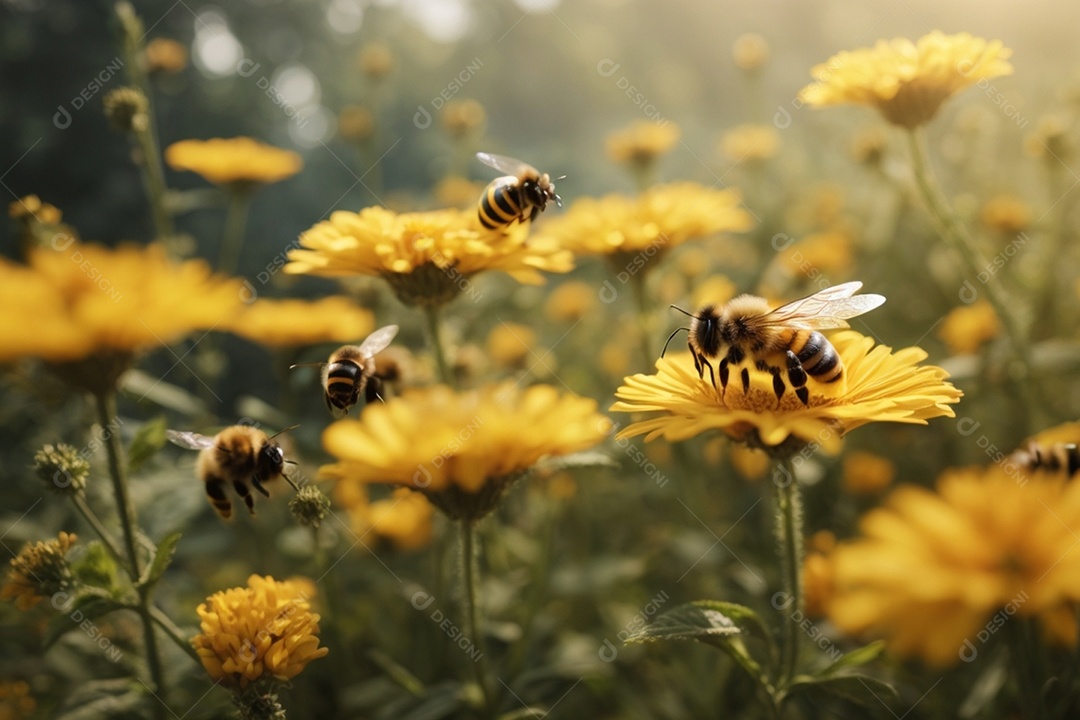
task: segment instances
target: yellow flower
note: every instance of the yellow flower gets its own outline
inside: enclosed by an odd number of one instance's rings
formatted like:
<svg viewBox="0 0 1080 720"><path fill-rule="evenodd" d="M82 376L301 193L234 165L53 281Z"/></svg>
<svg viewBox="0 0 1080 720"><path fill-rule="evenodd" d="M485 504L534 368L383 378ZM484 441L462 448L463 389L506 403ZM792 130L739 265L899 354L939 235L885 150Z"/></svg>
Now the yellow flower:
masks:
<svg viewBox="0 0 1080 720"><path fill-rule="evenodd" d="M185 140L174 143L165 150L164 157L169 166L178 171L191 171L218 185L247 186L257 184L278 182L296 174L302 169L303 161L297 153L261 143L249 137L237 137L232 139Z"/></svg>
<svg viewBox="0 0 1080 720"><path fill-rule="evenodd" d="M327 342L360 343L374 328L374 319L371 312L340 296L333 296L314 301L287 299L258 299L239 312L232 321L218 328L231 332L268 347L287 347Z"/></svg>
<svg viewBox="0 0 1080 720"><path fill-rule="evenodd" d="M28 610L57 593L70 589L75 583L66 555L77 539L76 534L60 532L57 539L26 544L10 562L7 582L0 590L0 599L8 600L14 599L18 610Z"/></svg>
<svg viewBox="0 0 1080 720"><path fill-rule="evenodd" d="M780 136L776 129L771 125L743 124L726 131L721 137L719 145L720 152L725 158L734 163L761 161L774 157L778 151L781 143Z"/></svg>
<svg viewBox="0 0 1080 720"><path fill-rule="evenodd" d="M825 615L827 606L833 595L833 574L831 554L836 545L836 537L831 531L823 530L814 534L807 543L808 551L804 559L802 568L803 596L807 617L821 617Z"/></svg>
<svg viewBox="0 0 1080 720"><path fill-rule="evenodd" d="M525 362L531 355L531 351L536 341L536 331L531 327L515 323L500 323L493 327L487 338L487 348L488 356L498 365L511 368L521 368Z"/></svg>
<svg viewBox="0 0 1080 720"><path fill-rule="evenodd" d="M825 275L843 275L850 269L853 261L853 249L850 234L838 231L825 231L808 235L784 251L781 260L791 271L812 279Z"/></svg>
<svg viewBox="0 0 1080 720"><path fill-rule="evenodd" d="M732 448L730 459L733 467L743 479L750 481L758 480L763 477L771 465L771 461L768 455L760 450L740 445Z"/></svg>
<svg viewBox="0 0 1080 720"><path fill-rule="evenodd" d="M26 682L21 680L15 681L5 680L0 682L0 720L27 720L36 717L37 704L30 692L30 685Z"/></svg>
<svg viewBox="0 0 1080 720"><path fill-rule="evenodd" d="M443 385L408 391L384 404L366 406L358 420L342 420L331 425L323 435L324 448L340 461L322 468L322 473L343 483L396 483L425 493L435 505L452 517L479 518L495 507L504 489L544 457L565 455L587 449L605 439L610 421L597 413L595 400L560 394L555 388L541 384L523 389L509 382L458 394Z"/></svg>
<svg viewBox="0 0 1080 720"><path fill-rule="evenodd" d="M370 78L377 81L389 74L393 68L394 62L394 56L392 51L387 45L377 42L373 42L364 46L357 55L357 61L361 71Z"/></svg>
<svg viewBox="0 0 1080 720"><path fill-rule="evenodd" d="M579 255L637 254L647 263L656 253L662 253L689 240L723 232L740 232L752 228L754 223L751 215L741 207L739 194L730 190L715 190L690 181L653 187L635 197L611 195L600 198L583 198L574 202L564 214L547 221L542 230L544 237L554 238L563 247Z"/></svg>
<svg viewBox="0 0 1080 720"><path fill-rule="evenodd" d="M1043 430L1023 442L1022 447L1033 441L1041 445L1066 444L1076 444L1080 445L1080 421L1071 421Z"/></svg>
<svg viewBox="0 0 1080 720"><path fill-rule="evenodd" d="M564 323L573 323L583 318L595 308L598 297L598 287L584 282L575 280L564 282L554 289L548 297L544 306L545 317L553 322Z"/></svg>
<svg viewBox="0 0 1080 720"><path fill-rule="evenodd" d="M948 346L952 354L972 354L978 351L982 344L1000 335L1001 329L1000 323L992 306L988 301L980 300L969 305L959 306L951 310L946 316L938 329L937 334Z"/></svg>
<svg viewBox="0 0 1080 720"><path fill-rule="evenodd" d="M733 43L732 52L734 63L738 68L747 72L752 72L761 68L769 60L769 47L765 38L761 34L751 32L740 35Z"/></svg>
<svg viewBox="0 0 1080 720"><path fill-rule="evenodd" d="M843 486L846 491L855 494L868 494L880 492L889 486L893 481L897 472L895 464L887 458L872 453L861 451L856 451L848 454L843 460Z"/></svg>
<svg viewBox="0 0 1080 720"><path fill-rule="evenodd" d="M227 687L241 689L260 679L284 682L296 677L310 661L325 656L329 649L318 647L319 616L310 612L310 601L315 587L309 581L279 581L253 574L248 578L247 586L219 591L197 607L202 632L191 641L210 677Z"/></svg>
<svg viewBox="0 0 1080 720"><path fill-rule="evenodd" d="M58 208L48 203L43 203L37 195L32 194L20 198L9 203L9 218L26 221L32 219L40 223L48 225L56 225L60 223L63 214Z"/></svg>
<svg viewBox="0 0 1080 720"><path fill-rule="evenodd" d="M502 270L521 282L539 285L544 280L539 271L566 272L572 269L572 255L552 241L537 238L527 239L528 227L515 223L505 231L486 231L480 224L475 211L445 210L399 214L378 206L366 208L358 213L339 211L300 235L301 248L290 251L286 273L330 276L373 275L385 278L403 302L412 305L443 305L468 287L471 276L484 270Z"/></svg>
<svg viewBox="0 0 1080 720"><path fill-rule="evenodd" d="M397 549L405 551L418 550L430 544L433 534L433 524L434 508L424 495L407 488L395 488L389 498L374 501L364 507L359 518L352 514L354 532L363 534L369 532L379 537L389 540Z"/></svg>
<svg viewBox="0 0 1080 720"><path fill-rule="evenodd" d="M35 248L30 252L28 267L0 259L0 303L10 315L0 327L0 360L32 355L49 360L75 360L92 354L115 352L130 354L173 342L194 331L211 329L225 323L242 307L240 282L212 274L210 266L200 259L176 264L168 259L162 247L129 245L111 249L89 244L69 243L57 248Z"/></svg>
<svg viewBox="0 0 1080 720"><path fill-rule="evenodd" d="M736 285L725 275L715 275L704 280L695 290L692 297L694 307L686 309L692 312L708 304L719 306L726 303L735 296L737 289Z"/></svg>
<svg viewBox="0 0 1080 720"><path fill-rule="evenodd" d="M366 141L373 136L375 129L375 119L373 114L368 108L357 105L346 105L340 112L338 118L338 134L344 139L356 142Z"/></svg>
<svg viewBox="0 0 1080 720"><path fill-rule="evenodd" d="M444 128L451 137L460 138L482 127L486 120L486 114L482 105L476 100L468 99L466 100L453 100L446 103L441 114L441 121Z"/></svg>
<svg viewBox="0 0 1080 720"><path fill-rule="evenodd" d="M874 47L839 53L810 71L816 80L800 92L798 99L814 107L851 103L877 108L889 122L908 128L924 125L934 117L942 103L957 92L979 81L1011 74L1014 70L1007 60L1013 53L998 40L990 41L964 33L948 35L935 31L914 42L905 38L879 41Z"/></svg>
<svg viewBox="0 0 1080 720"><path fill-rule="evenodd" d="M435 199L440 206L475 211L482 193L486 187L486 183L472 181L460 176L453 175L445 177L436 184L433 192Z"/></svg>
<svg viewBox="0 0 1080 720"><path fill-rule="evenodd" d="M1015 235L1028 228L1031 222L1031 210L1029 205L1022 199L1014 195L1005 194L995 196L986 202L982 208L981 219L984 226L991 230L1004 235Z"/></svg>
<svg viewBox="0 0 1080 720"><path fill-rule="evenodd" d="M1073 645L1076 641L1075 603L1080 602L1080 548L1073 528L1080 527L1080 484L1039 472L1023 484L999 465L983 469L971 468L947 472L940 479L936 493L917 486L902 486L891 494L884 507L873 510L860 520L860 538L838 547L833 556L835 594L828 606L828 615L839 628L852 634L882 634L895 654L917 657L935 666L953 665L979 651L977 633L1003 608L1020 616L1040 617L1046 630L1056 630L1052 640Z"/></svg>
<svg viewBox="0 0 1080 720"><path fill-rule="evenodd" d="M632 165L646 165L672 149L680 137L680 129L676 124L665 121L662 125L652 121L641 120L610 134L606 141L607 156L615 163Z"/></svg>
<svg viewBox="0 0 1080 720"><path fill-rule="evenodd" d="M735 373L725 392L712 386L707 373L704 379L699 378L689 352L657 361L658 374L629 376L615 394L619 401L610 409L621 412L654 412L660 415L631 424L619 433L620 438L646 434L646 442L661 436L670 441L682 441L710 430L721 430L737 440L772 451L792 437L797 444L815 442L828 453L838 452L843 434L870 422L894 422L924 424L930 418L955 415L949 405L958 401L962 393L946 381L947 374L938 367L917 365L927 356L919 347L906 348L895 353L854 331L842 331L828 338L842 360L845 372L840 382L826 384L808 380L809 404L805 406L792 392L786 392L778 404L770 373L749 367L750 389L744 394Z"/></svg>
<svg viewBox="0 0 1080 720"><path fill-rule="evenodd" d="M188 50L182 43L166 38L155 38L148 43L143 51L143 61L145 69L152 74L157 73L174 74L180 72L186 67L188 59Z"/></svg>

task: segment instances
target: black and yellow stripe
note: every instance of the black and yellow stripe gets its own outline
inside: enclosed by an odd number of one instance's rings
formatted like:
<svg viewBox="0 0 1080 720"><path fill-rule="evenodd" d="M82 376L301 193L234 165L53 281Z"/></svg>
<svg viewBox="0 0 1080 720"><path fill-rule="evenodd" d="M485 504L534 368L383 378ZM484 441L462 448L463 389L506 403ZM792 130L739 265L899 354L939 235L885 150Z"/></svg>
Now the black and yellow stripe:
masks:
<svg viewBox="0 0 1080 720"><path fill-rule="evenodd" d="M842 377L843 367L838 354L831 344L819 331L803 331L796 332L789 349L794 353L806 374L813 377L821 382L830 383L838 380Z"/></svg>
<svg viewBox="0 0 1080 720"><path fill-rule="evenodd" d="M492 181L486 188L478 204L478 214L480 222L485 228L492 229L508 226L515 220L523 217L523 200L518 179L512 176L505 176Z"/></svg>
<svg viewBox="0 0 1080 720"><path fill-rule="evenodd" d="M362 368L357 364L349 360L332 362L328 369L325 384L325 393L327 404L346 411L356 404L357 400Z"/></svg>

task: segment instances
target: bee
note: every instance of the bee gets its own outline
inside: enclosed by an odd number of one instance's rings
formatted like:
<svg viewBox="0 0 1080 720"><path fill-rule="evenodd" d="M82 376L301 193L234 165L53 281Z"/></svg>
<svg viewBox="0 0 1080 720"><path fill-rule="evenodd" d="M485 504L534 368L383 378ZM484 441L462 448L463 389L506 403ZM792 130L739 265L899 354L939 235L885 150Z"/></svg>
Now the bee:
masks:
<svg viewBox="0 0 1080 720"><path fill-rule="evenodd" d="M343 417L358 403L362 392L367 403L380 399L381 381L376 375L374 356L389 346L398 331L398 325L389 325L374 331L359 346L351 345L342 346L331 355L326 363L308 363L291 365L290 369L307 365L319 365L322 369L321 382L327 407L335 417Z"/></svg>
<svg viewBox="0 0 1080 720"><path fill-rule="evenodd" d="M505 156L480 152L476 157L486 165L509 174L495 179L485 188L478 205L479 220L485 228L494 229L508 226L516 220L523 223L527 220L534 220L540 212L545 210L548 202L552 200L561 208L561 198L556 194L554 185L547 173L542 174L528 163Z"/></svg>
<svg viewBox="0 0 1080 720"><path fill-rule="evenodd" d="M849 327L845 320L865 313L885 303L885 297L875 294L854 295L862 286L862 282L849 282L834 286L774 309L763 298L747 294L736 297L722 307L707 304L694 315L676 306L671 307L691 317L690 328L677 328L668 339L668 344L679 330L688 331L688 345L700 378L708 368L712 385L716 389L716 377L711 360L722 356L718 366L721 390L726 391L731 368L750 358L757 369L770 373L778 404L785 391L784 372L798 399L805 405L809 402L808 375L824 383L836 382L842 377L843 367L838 353L819 330ZM742 367L741 382L745 393L750 387L749 369Z"/></svg>
<svg viewBox="0 0 1080 720"><path fill-rule="evenodd" d="M1080 449L1075 443L1060 443L1042 444L1032 441L1011 454L1010 459L1015 463L1026 470L1033 471L1041 469L1053 471L1064 471L1067 478L1075 476L1080 470Z"/></svg>
<svg viewBox="0 0 1080 720"><path fill-rule="evenodd" d="M295 427L287 428L272 436L256 428L246 425L235 425L226 428L213 437L185 431L167 430L166 435L171 442L185 448L200 451L197 462L197 474L203 482L208 499L219 516L228 521L232 516L232 504L225 492L225 487L230 485L238 496L242 498L251 515L255 515L254 498L249 485L265 496L270 497L264 484L283 476L295 490L296 486L284 471L285 460L282 449L272 438Z"/></svg>

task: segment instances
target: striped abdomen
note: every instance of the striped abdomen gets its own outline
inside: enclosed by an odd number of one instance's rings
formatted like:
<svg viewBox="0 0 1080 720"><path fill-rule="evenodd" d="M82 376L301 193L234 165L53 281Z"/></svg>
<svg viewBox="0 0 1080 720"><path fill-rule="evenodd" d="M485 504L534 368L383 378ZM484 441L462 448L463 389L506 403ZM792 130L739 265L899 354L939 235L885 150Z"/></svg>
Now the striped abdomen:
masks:
<svg viewBox="0 0 1080 720"><path fill-rule="evenodd" d="M1029 470L1047 470L1057 472L1063 471L1068 479L1080 472L1080 450L1076 444L1068 443L1058 443L1043 445L1032 442L1024 448L1013 453L1012 459L1019 464Z"/></svg>
<svg viewBox="0 0 1080 720"><path fill-rule="evenodd" d="M325 382L325 398L328 406L335 407L346 412L357 403L363 380L363 369L361 365L349 359L342 359L330 363L327 368Z"/></svg>
<svg viewBox="0 0 1080 720"><path fill-rule="evenodd" d="M488 229L495 229L509 225L515 220L525 221L526 216L525 201L522 194L518 178L513 176L504 176L494 180L486 187L478 205L478 214L481 224Z"/></svg>
<svg viewBox="0 0 1080 720"><path fill-rule="evenodd" d="M795 354L806 373L821 382L829 383L837 381L842 377L843 369L842 363L838 354L829 341L820 332L808 330L797 330L792 336L788 348Z"/></svg>

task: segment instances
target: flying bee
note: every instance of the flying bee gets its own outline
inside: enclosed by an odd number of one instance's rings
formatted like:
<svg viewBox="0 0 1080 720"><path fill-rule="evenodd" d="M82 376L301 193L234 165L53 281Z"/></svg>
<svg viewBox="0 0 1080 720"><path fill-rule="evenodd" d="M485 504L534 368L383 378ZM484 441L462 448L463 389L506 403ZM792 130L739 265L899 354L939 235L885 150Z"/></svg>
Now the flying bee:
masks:
<svg viewBox="0 0 1080 720"><path fill-rule="evenodd" d="M528 163L505 156L480 152L476 157L486 165L508 174L492 181L484 190L478 205L478 217L483 226L490 230L508 226L516 220L522 222L535 220L538 214L546 209L547 203L552 200L561 208L561 198L556 194L554 185L547 173L542 174Z"/></svg>
<svg viewBox="0 0 1080 720"><path fill-rule="evenodd" d="M712 385L716 389L716 377L710 360L720 357L719 372L721 389L726 392L731 368L749 357L757 369L770 373L778 404L785 391L783 372L803 405L808 404L809 394L806 384L809 375L824 383L836 382L842 377L843 367L838 353L819 330L850 327L845 320L865 313L883 304L886 298L876 294L854 295L862 286L862 282L849 282L834 286L774 309L762 297L746 294L736 297L722 307L706 304L696 315L672 306L692 318L689 327L676 329L667 340L668 344L679 330L688 331L688 345L700 378L708 368ZM745 393L750 387L749 369L743 366L740 377Z"/></svg>
<svg viewBox="0 0 1080 720"><path fill-rule="evenodd" d="M316 365L322 368L321 381L327 406L335 417L343 417L358 403L362 392L367 403L381 398L379 394L381 383L377 377L374 356L389 346L398 331L398 325L389 325L374 331L359 346L351 345L342 346L331 355L326 363L308 363L291 365L290 369L307 365Z"/></svg>
<svg viewBox="0 0 1080 720"><path fill-rule="evenodd" d="M1033 471L1042 469L1057 472L1064 470L1066 478L1071 478L1080 472L1080 449L1075 443L1057 443L1041 444L1031 440L1023 447L1015 451L1010 455L1010 459L1015 463L1026 470Z"/></svg>
<svg viewBox="0 0 1080 720"><path fill-rule="evenodd" d="M251 515L255 515L254 498L249 486L269 498L269 493L263 484L283 476L295 490L296 486L284 471L285 460L282 449L272 438L297 426L287 428L272 436L256 428L246 425L235 425L226 428L213 437L185 431L167 430L166 435L171 442L185 448L199 451L196 469L211 504L220 517L228 521L232 516L232 504L225 492L225 487L231 485L236 494L243 500Z"/></svg>

